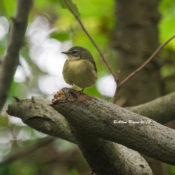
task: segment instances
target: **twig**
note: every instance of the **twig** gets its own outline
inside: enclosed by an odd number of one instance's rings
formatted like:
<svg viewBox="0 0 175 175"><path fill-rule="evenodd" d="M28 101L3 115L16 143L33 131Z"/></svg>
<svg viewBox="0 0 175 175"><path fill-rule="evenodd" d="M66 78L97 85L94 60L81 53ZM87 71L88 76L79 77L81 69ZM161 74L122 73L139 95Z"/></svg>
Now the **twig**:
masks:
<svg viewBox="0 0 175 175"><path fill-rule="evenodd" d="M0 167L4 165L5 164L10 163L17 160L21 159L34 152L35 151L36 151L42 147L43 147L53 142L54 140L54 138L50 138L50 137L46 139L44 139L44 140L40 142L35 144L34 146L27 149L21 151L15 154L8 157L2 161L0 163Z"/></svg>
<svg viewBox="0 0 175 175"><path fill-rule="evenodd" d="M119 85L118 88L119 88L130 79L138 72L142 69L156 56L164 46L166 46L171 40L175 38L175 35L174 35L167 40L167 41L157 48L154 52L143 64L130 74L123 80L122 81Z"/></svg>
<svg viewBox="0 0 175 175"><path fill-rule="evenodd" d="M13 22L12 29L9 42L8 45L8 49L7 47L6 53L2 62L0 72L0 110L1 110L7 98L10 87L13 77L14 74L19 61L19 52L22 45L23 40L27 26L27 22L30 9L32 5L33 0L18 0L18 4L17 11L15 17L13 17Z"/></svg>
<svg viewBox="0 0 175 175"><path fill-rule="evenodd" d="M106 65L108 69L111 73L113 76L116 83L118 82L118 80L117 76L113 70L112 69L112 68L109 63L107 59L103 54L102 52L93 39L84 26L82 22L76 13L73 9L68 1L69 0L64 0L68 8L77 20L79 23L82 29L86 34L99 53L102 59Z"/></svg>
<svg viewBox="0 0 175 175"><path fill-rule="evenodd" d="M153 53L144 63L131 73L123 80L120 82L116 90L113 100L114 103L116 103L117 94L117 90L130 79L135 76L137 72L141 71L148 63L150 63L151 60L159 53L162 48L168 44L171 40L175 38L175 35L174 35L171 37L165 42L156 49Z"/></svg>
<svg viewBox="0 0 175 175"><path fill-rule="evenodd" d="M20 99L18 97L14 96L13 97L17 103L18 101L19 103Z"/></svg>

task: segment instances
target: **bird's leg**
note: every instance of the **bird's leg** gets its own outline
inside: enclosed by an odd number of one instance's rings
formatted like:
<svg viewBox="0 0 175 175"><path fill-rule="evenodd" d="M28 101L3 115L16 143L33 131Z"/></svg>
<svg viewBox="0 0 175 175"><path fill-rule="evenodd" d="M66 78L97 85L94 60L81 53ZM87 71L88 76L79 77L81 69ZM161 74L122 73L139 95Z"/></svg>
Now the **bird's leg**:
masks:
<svg viewBox="0 0 175 175"><path fill-rule="evenodd" d="M72 88L77 91L81 91L82 89L79 87L75 85L74 84Z"/></svg>
<svg viewBox="0 0 175 175"><path fill-rule="evenodd" d="M73 89L77 91L81 94L83 94L84 88L81 88L75 85L74 84Z"/></svg>

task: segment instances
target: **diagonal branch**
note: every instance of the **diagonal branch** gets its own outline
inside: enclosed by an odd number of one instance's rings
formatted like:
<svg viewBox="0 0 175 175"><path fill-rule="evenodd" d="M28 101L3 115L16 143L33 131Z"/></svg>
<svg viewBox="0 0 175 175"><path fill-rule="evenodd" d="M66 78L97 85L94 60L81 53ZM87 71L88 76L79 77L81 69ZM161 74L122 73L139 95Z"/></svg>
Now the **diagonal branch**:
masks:
<svg viewBox="0 0 175 175"><path fill-rule="evenodd" d="M8 96L8 92L10 88L10 87L13 77L14 74L19 61L19 52L22 45L23 40L27 26L27 22L30 9L32 5L33 0L18 0L18 5L16 14L14 18L13 19L13 24L9 41L7 50L2 63L1 65L0 74L0 112Z"/></svg>
<svg viewBox="0 0 175 175"><path fill-rule="evenodd" d="M113 76L116 83L118 82L118 80L117 76L114 71L113 71L111 66L108 61L108 60L104 55L98 46L93 39L84 26L82 22L76 13L73 9L68 1L69 0L64 0L68 8L73 15L79 23L82 29L90 40L95 47L99 53L102 59L106 65L108 69L111 73Z"/></svg>
<svg viewBox="0 0 175 175"><path fill-rule="evenodd" d="M91 135L115 142L126 146L130 148L138 151L146 155L164 162L175 165L175 131L152 120L138 114L132 112L109 102L103 101L105 100L95 98L91 96L85 95L71 89L63 89L56 94L53 103L53 107L58 111L64 115L71 125Z"/></svg>
<svg viewBox="0 0 175 175"><path fill-rule="evenodd" d="M16 116L22 119L24 123L25 123L35 129L42 132L52 136L55 136L69 141L75 143L76 141L72 134L66 121L64 117L50 106L50 102L46 100L41 98L33 97L32 99L20 100L18 100L11 105L8 106L8 110L7 112L11 115Z"/></svg>
<svg viewBox="0 0 175 175"><path fill-rule="evenodd" d="M158 47L148 59L140 66L134 71L130 74L123 80L120 82L118 88L119 88L130 79L134 77L135 76L137 72L141 71L147 64L149 64L152 59L166 46L169 42L175 38L175 35L173 35L173 36L168 39L168 40Z"/></svg>
<svg viewBox="0 0 175 175"><path fill-rule="evenodd" d="M16 116L22 119L24 123L25 123L31 127L36 129L47 134L65 139L74 143L76 143L77 142L75 138L72 134L64 117L53 108L50 106L49 101L43 99L37 98L31 98L33 99L29 99L17 101L10 105L9 104L8 110L8 114ZM119 169L125 172L135 175L142 175L146 173L151 175L152 174L150 169L147 163L140 155L140 154L121 145L117 144L115 144L116 151L120 152L120 159L121 161L116 164L119 166ZM112 145L105 142L106 147L105 145L104 149L107 151L109 147L109 145L112 149L110 152L112 153L114 150ZM111 155L105 154L107 155L104 155L106 160L108 160ZM123 167L121 163L120 162L125 162L124 166Z"/></svg>
<svg viewBox="0 0 175 175"><path fill-rule="evenodd" d="M130 74L123 80L118 84L118 78L116 74L112 69L112 68L107 59L103 54L102 52L91 36L88 32L84 26L82 22L76 13L73 9L68 1L69 0L64 0L67 6L70 11L74 16L79 23L82 29L86 34L99 53L102 59L113 76L116 83L116 88L115 93L113 99L113 103L116 103L117 97L117 95L118 89L130 79L136 75L136 73L137 73L143 69L160 51L164 46L168 44L171 40L175 38L175 35L174 35L171 37L164 43L158 48L154 51L152 55L140 66Z"/></svg>
<svg viewBox="0 0 175 175"><path fill-rule="evenodd" d="M139 105L131 107L128 107L127 109L133 112L137 113L141 115L146 116L162 124L169 123L167 122L175 120L175 92L169 94L146 103Z"/></svg>
<svg viewBox="0 0 175 175"><path fill-rule="evenodd" d="M17 102L16 102L9 106L8 110L8 114L20 117L25 123L34 128L42 132L65 139L71 141L75 143L76 142L63 116L62 116L57 112L50 106L48 101L43 99L38 99L35 98L31 99L21 100ZM149 117L159 122L164 123L175 119L175 107L174 109L175 101L175 93L171 93L163 97L158 98L150 102L134 107L132 107L128 108L128 109L141 114ZM137 165L137 161L134 160L133 161L131 155L130 158L125 157L126 155L125 153L123 158L127 160L132 163L134 161ZM151 133L150 135L155 136L155 140L157 136L161 134L157 135L156 130L154 132L152 127L153 135ZM104 107L104 101L100 101L100 108L103 109ZM138 143L143 141L144 142L145 142L145 138L143 136ZM130 131L126 131L125 135L131 132L131 129ZM125 137L122 134L121 137L125 138L128 138L128 135ZM146 149L150 149L145 146L145 143L143 143L143 147L146 147ZM161 148L159 155L164 149L165 148ZM129 113L127 110L128 114L125 115L127 116L134 113ZM116 110L120 111L117 106L115 106ZM123 153L127 151L127 149L124 149ZM144 130L145 126L146 125L142 126L141 126ZM169 131L168 127L166 132ZM109 128L110 125L105 128ZM92 127L95 124L93 123ZM81 122L79 125L81 126ZM109 117L108 120L110 119ZM172 129L170 132L171 133ZM110 130L109 133L111 132Z"/></svg>
<svg viewBox="0 0 175 175"><path fill-rule="evenodd" d="M120 107L96 98L90 97L86 95L82 95L81 98L76 99L72 99L72 102L67 102L70 104L66 108L67 116L70 117L76 112L76 117L73 118L78 120L78 127L83 127L84 130L90 128L88 131L114 141L118 140L123 144L127 145L142 152L146 152L146 154L161 160L167 162L171 163L172 159L174 159L174 152L171 152L172 156L169 151L171 151L173 151L173 144L175 143L173 135L174 135L174 130L161 125L140 115L138 115L125 109ZM75 141L63 116L62 116L52 108L46 100L36 100L38 99L31 100L27 99L16 102L9 106L8 111L9 114L22 118L25 123L34 128L45 133L59 137L69 140ZM162 122L163 123L168 121L160 119L164 114L166 118L166 111L168 116L171 115L169 121L173 119L175 111L174 105L175 101L175 92L168 95L157 99L145 104L131 108L133 111L142 113L154 119ZM133 120L143 119L143 121L149 122L151 121L150 125L134 125L124 124L126 125L115 124L111 121L115 120L119 120L124 121L129 119ZM98 114L99 120L93 120L97 119L94 114ZM167 153L167 157L161 157ZM144 105L147 110L144 111ZM171 147L170 148L168 152L167 147ZM158 147L162 144L162 148ZM158 115L154 118L153 115ZM90 124L85 124L90 121ZM133 134L134 131L138 133ZM152 110L149 109L153 106ZM84 105L84 99L86 103ZM63 103L62 105L67 105ZM170 160L165 160L167 158ZM158 108L159 105L160 111ZM165 112L162 111L165 109ZM170 107L168 108L171 103Z"/></svg>
<svg viewBox="0 0 175 175"><path fill-rule="evenodd" d="M174 35L171 37L165 42L156 49L153 53L144 63L131 73L123 80L121 81L117 87L117 88L114 95L113 102L116 103L117 97L117 92L123 85L124 84L129 80L132 78L140 71L148 64L149 64L154 57L166 46L169 42L175 38L175 35Z"/></svg>

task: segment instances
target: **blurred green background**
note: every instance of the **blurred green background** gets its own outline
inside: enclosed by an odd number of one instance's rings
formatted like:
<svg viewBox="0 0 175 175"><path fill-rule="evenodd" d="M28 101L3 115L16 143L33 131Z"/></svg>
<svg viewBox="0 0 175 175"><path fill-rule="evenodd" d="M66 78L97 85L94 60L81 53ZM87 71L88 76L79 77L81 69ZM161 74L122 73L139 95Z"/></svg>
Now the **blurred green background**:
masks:
<svg viewBox="0 0 175 175"><path fill-rule="evenodd" d="M93 55L97 65L98 73L98 82L92 87L84 91L87 93L102 98L106 99L110 101L115 91L115 84L113 79L108 70L102 61L97 51L82 30L77 22L61 0L36 0L31 11L28 26L24 43L20 53L20 63L15 74L8 99L7 104L13 102L13 95L22 98L29 98L32 96L41 96L45 98L51 99L54 93L58 90L64 87L69 87L64 81L61 72L66 57L60 53L66 50L73 45L77 45L82 46L90 50ZM67 175L85 175L91 172L76 146L68 142L58 139L49 144L18 160L4 164L0 164L0 175ZM115 9L115 0L90 0L86 1L78 0L74 0L82 21L91 35L110 62L114 70L117 70L116 63L117 54L111 45L113 37L112 33L115 25L114 13ZM0 127L0 161L2 161L7 157L12 155L19 151L28 149L47 138L47 136L23 124L19 119L6 115L6 106L1 114ZM9 36L9 32L12 22L11 18L14 14L16 10L17 0L0 0L0 59L4 54ZM159 35L160 43L164 42L171 36L175 34L175 0L162 0L159 7L159 10L162 16L159 25ZM167 93L175 90L174 76L175 74L175 41L171 41L162 53L161 62L169 62L169 64L162 65L161 70L161 75L167 82L166 89ZM175 175L175 167L170 166L170 175Z"/></svg>

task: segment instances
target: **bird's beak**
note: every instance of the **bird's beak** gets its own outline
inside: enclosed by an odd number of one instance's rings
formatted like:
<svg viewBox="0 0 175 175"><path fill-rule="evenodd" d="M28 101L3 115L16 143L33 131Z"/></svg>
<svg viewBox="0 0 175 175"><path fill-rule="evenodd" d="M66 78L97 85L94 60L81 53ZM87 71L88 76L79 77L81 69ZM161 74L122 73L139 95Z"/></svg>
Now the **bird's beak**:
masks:
<svg viewBox="0 0 175 175"><path fill-rule="evenodd" d="M68 51L63 51L65 52L60 52L67 55L71 53Z"/></svg>

